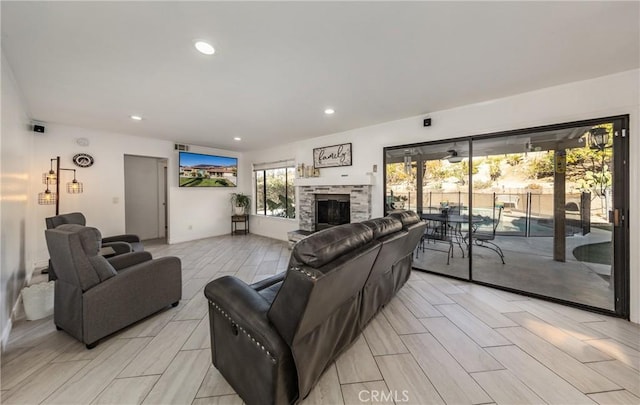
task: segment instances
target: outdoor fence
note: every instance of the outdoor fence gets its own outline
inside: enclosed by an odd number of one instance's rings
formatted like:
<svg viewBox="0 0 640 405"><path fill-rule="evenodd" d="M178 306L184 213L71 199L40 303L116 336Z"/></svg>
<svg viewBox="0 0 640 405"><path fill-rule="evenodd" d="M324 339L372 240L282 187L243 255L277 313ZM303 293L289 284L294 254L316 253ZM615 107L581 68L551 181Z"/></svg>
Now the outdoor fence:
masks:
<svg viewBox="0 0 640 405"><path fill-rule="evenodd" d="M472 193L474 215L484 215L497 204L503 207L502 217L497 230L497 234L527 236L553 236L554 198L553 193L529 192L512 193ZM592 223L604 224L608 224L606 198L595 198L589 193L567 193L565 197L566 227L568 235L579 234L589 234ZM417 207L417 192L394 192L392 196L387 196L388 207L409 209L424 213L438 212L444 206L458 210L463 213L468 212L469 202L469 192L453 192L427 191L423 192L423 203L421 207ZM393 201L397 202L391 205Z"/></svg>

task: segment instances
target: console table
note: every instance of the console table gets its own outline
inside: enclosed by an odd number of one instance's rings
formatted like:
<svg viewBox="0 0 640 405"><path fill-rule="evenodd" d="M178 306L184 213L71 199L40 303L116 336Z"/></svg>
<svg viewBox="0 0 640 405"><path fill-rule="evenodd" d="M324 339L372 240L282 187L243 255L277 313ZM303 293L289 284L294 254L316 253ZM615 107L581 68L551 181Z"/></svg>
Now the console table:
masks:
<svg viewBox="0 0 640 405"><path fill-rule="evenodd" d="M231 218L231 234L233 235L239 233L249 234L249 215L245 214L243 215L232 215ZM243 229L237 229L237 224L239 223L243 223Z"/></svg>

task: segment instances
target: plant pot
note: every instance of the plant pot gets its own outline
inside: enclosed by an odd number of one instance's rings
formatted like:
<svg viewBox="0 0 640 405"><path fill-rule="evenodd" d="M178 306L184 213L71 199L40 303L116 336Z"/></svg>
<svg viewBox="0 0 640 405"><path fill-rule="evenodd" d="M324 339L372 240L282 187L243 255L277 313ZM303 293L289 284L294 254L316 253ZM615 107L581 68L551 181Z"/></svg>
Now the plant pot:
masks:
<svg viewBox="0 0 640 405"><path fill-rule="evenodd" d="M244 207L235 206L234 209L235 215L244 215L245 211Z"/></svg>

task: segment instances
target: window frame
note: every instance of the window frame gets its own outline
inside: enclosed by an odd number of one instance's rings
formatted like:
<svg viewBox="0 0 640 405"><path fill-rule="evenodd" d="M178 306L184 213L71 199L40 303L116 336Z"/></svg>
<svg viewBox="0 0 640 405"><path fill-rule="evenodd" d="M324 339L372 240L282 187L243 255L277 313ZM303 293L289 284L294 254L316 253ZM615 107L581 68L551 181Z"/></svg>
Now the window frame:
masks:
<svg viewBox="0 0 640 405"><path fill-rule="evenodd" d="M289 195L290 191L288 187L292 187L293 202L295 205L295 187L292 182L290 186L289 185L290 176L292 180L295 179L295 171L291 176L289 174L289 170L296 171L294 166L285 165L285 166L256 169L253 170L254 176L254 189L256 198L255 205L255 215L261 215L267 217L271 217L289 219L296 219L296 210L294 209L292 218L289 216L287 208L289 204ZM267 213L267 194L268 180L267 171L284 170L285 187L284 198L285 196L284 207L284 216L275 215ZM258 194L259 196L258 187L258 173L262 173L262 177L263 181L262 186L262 209L258 211Z"/></svg>

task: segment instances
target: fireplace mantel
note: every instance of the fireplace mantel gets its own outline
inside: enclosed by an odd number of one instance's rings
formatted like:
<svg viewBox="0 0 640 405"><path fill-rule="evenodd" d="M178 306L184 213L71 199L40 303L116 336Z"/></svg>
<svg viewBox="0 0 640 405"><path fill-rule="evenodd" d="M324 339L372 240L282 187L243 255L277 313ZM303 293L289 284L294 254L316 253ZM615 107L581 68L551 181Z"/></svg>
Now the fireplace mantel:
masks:
<svg viewBox="0 0 640 405"><path fill-rule="evenodd" d="M365 174L365 175L334 176L301 178L295 178L294 183L295 187L308 186L345 186L366 185L370 186L375 184L375 176Z"/></svg>

